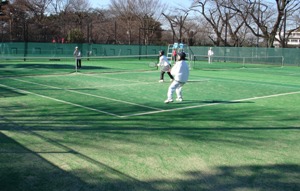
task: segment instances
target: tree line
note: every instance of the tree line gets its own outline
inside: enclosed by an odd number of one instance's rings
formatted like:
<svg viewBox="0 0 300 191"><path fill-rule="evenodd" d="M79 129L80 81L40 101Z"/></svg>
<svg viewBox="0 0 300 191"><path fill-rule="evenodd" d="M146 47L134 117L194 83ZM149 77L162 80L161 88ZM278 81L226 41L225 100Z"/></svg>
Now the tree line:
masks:
<svg viewBox="0 0 300 191"><path fill-rule="evenodd" d="M200 1L189 0L189 7L179 5L171 6L159 0L111 0L107 8L93 8L87 0L2 0L0 16L1 28L1 42L44 42L67 43L94 43L117 44L151 44L162 45L179 42L192 45L227 46L255 46L272 47L275 40L279 42L282 47L287 47L287 40L293 32L299 30L300 18L300 0L204 0Z"/></svg>

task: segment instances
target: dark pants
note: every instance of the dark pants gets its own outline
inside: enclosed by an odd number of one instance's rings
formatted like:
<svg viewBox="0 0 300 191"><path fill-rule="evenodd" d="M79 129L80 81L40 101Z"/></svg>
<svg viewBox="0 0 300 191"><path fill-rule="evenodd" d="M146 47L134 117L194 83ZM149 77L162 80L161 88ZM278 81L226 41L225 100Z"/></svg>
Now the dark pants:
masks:
<svg viewBox="0 0 300 191"><path fill-rule="evenodd" d="M163 80L164 78L164 76L165 72L163 71L161 71L160 80ZM172 79L174 79L170 72L167 72L168 76L169 74L170 79L174 80Z"/></svg>
<svg viewBox="0 0 300 191"><path fill-rule="evenodd" d="M172 61L173 59L175 63L176 61L176 57L178 56L175 55L171 57L173 57Z"/></svg>
<svg viewBox="0 0 300 191"><path fill-rule="evenodd" d="M76 59L76 62L77 68L81 68L81 59Z"/></svg>

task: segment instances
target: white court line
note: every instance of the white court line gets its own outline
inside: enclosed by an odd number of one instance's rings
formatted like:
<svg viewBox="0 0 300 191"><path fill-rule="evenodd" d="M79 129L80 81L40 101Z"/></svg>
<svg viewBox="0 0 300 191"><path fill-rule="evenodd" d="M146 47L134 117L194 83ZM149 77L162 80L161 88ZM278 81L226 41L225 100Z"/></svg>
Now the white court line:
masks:
<svg viewBox="0 0 300 191"><path fill-rule="evenodd" d="M201 105L197 105L193 106L178 108L170 109L162 110L164 109L159 109L155 111L139 113L127 115L122 116L107 112L88 107L73 103L61 100L47 96L42 95L27 91L15 88L0 84L2 86L11 89L31 94L50 99L64 103L79 107L98 112L103 113L121 118L131 117L134 116L138 116L154 114L161 113L176 111L204 107L224 104L226 103L213 103ZM300 93L300 91L295 91L297 92L290 92L278 94L269 95L265 96L255 97L242 99L229 101L227 102L237 102L254 100L267 98L283 96L287 95L298 94ZM57 87L40 84L32 82L30 82L22 80L15 79L13 80L22 81L29 83L35 84L47 87L50 87L63 90L65 90ZM79 93L83 93L75 91L73 92ZM96 96L97 97L103 98L100 96ZM74 91L72 90L66 90L68 91ZM90 96L95 96L95 95L90 94L92 95ZM111 98L107 98L105 99L109 99ZM119 101L121 100L117 100L115 101ZM113 100L115 99L110 99Z"/></svg>
<svg viewBox="0 0 300 191"><path fill-rule="evenodd" d="M183 110L197 108L205 107L210 106L218 105L223 104L227 104L225 103L209 103L211 104L198 105L186 107L170 109L159 111L155 111L139 113L129 115L121 116L122 118L136 116L140 116L153 114L169 112ZM300 91L296 91L298 92L290 92L278 94L269 95L265 96L255 97L242 99L230 101L228 101L229 103L232 102L237 102L246 101L255 100L267 98L283 96L287 95L298 94L300 93Z"/></svg>
<svg viewBox="0 0 300 191"><path fill-rule="evenodd" d="M63 103L79 107L93 111L94 111L121 118L131 117L136 116L140 116L153 114L169 112L183 110L211 106L223 104L226 104L224 103L212 103L208 104L191 106L187 107L177 108L172 109L155 111L139 113L128 115L124 115L122 116L111 113L96 109L88 107L73 103L65 101L35 93L24 90L19 89L8 86L1 84L0 85L0 86L17 91L38 96L49 99L57 101ZM288 95L299 94L300 92L300 91L296 91L298 92L290 92L265 96L255 97L242 99L230 101L227 102L237 102L254 100L267 98L283 96Z"/></svg>
<svg viewBox="0 0 300 191"><path fill-rule="evenodd" d="M290 73L286 75L290 76L298 76L300 74L298 73Z"/></svg>
<svg viewBox="0 0 300 191"><path fill-rule="evenodd" d="M37 96L52 100L66 104L67 104L78 107L93 111L100 112L98 113L103 113L109 115L117 117L122 117L122 116L100 110L94 108L88 107L81 105L66 101L65 101L58 99L43 95L31 92L8 86L1 84L0 85L0 86L16 91L20 92L21 93L31 94Z"/></svg>
<svg viewBox="0 0 300 191"><path fill-rule="evenodd" d="M119 79L110 77L102 76L98 76L87 74L81 74L83 75L92 77L96 78L107 79L117 81L123 81L133 83L139 82L138 81L123 79Z"/></svg>
<svg viewBox="0 0 300 191"><path fill-rule="evenodd" d="M125 82L124 81L130 82L130 84L126 84L126 86L130 86L143 85L150 85L157 84L157 81L141 82L140 81L128 80L113 78L109 77L105 77L101 75L101 76L98 75L96 76L92 74L80 74L82 75L91 76L96 78L109 79L117 81ZM92 86L96 88L107 87L114 87L125 86L122 84L118 84L120 85L115 85L99 86ZM209 79L203 79L199 80L188 80L187 84L189 82L202 82L209 81Z"/></svg>
<svg viewBox="0 0 300 191"><path fill-rule="evenodd" d="M112 101L119 102L131 105L133 105L149 109L157 110L162 111L162 109L148 106L143 105L130 102L119 100L102 96L86 93L74 90L65 89L53 86L37 83L24 80L12 78L14 80L27 83L33 84L37 85L51 88L56 89L72 92L76 93L93 97L95 97Z"/></svg>
<svg viewBox="0 0 300 191"><path fill-rule="evenodd" d="M70 75L82 75L91 76L97 78L111 79L117 81L126 81L131 82L130 84L126 84L126 86L145 85L150 85L158 83L156 82L144 82L129 80L127 80L112 78L100 76L96 76L95 74L86 74L80 73L74 74L76 73ZM90 85L90 88L98 88L115 87L124 86L124 84L120 84L116 85L93 86L91 87ZM41 77L41 78L46 77L50 77L63 76L65 75L44 75L42 76L24 76L24 78ZM15 77L2 77L5 78L15 79ZM42 85L41 83L40 85ZM54 86L53 88L55 88Z"/></svg>
<svg viewBox="0 0 300 191"><path fill-rule="evenodd" d="M89 88L98 88L96 89L101 88L111 88L120 87L124 87L124 84L120 84L116 85L103 85L93 86L89 86ZM139 86L143 85L144 86L149 85L153 85L158 83L156 82L143 82L141 83L134 83L126 84L126 87Z"/></svg>

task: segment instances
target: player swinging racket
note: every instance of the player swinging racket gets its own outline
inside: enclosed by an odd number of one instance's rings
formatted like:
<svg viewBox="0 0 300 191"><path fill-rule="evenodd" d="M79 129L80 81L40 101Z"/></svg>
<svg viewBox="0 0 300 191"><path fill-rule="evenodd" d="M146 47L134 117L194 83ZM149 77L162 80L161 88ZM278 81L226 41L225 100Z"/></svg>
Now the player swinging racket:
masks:
<svg viewBox="0 0 300 191"><path fill-rule="evenodd" d="M181 52L177 54L177 60L178 60L171 70L171 74L174 76L174 80L173 81L170 85L168 89L167 98L165 101L166 104L173 102L173 94L175 90L177 96L176 101L182 102L183 101L182 94L182 86L188 81L189 73L189 67L186 61L185 60L186 54L183 52Z"/></svg>
<svg viewBox="0 0 300 191"><path fill-rule="evenodd" d="M164 82L164 75L166 71L169 76L170 78L170 81L174 81L172 80L174 79L170 72L171 66L171 65L167 58L164 54L164 52L165 51L161 50L159 52L159 63L156 65L160 67L161 71L159 83Z"/></svg>

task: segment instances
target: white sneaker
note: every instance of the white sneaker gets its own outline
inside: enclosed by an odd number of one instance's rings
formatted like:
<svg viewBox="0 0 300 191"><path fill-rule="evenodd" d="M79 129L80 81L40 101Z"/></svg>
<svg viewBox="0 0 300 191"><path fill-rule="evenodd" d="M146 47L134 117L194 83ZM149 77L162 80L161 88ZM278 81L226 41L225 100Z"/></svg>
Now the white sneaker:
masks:
<svg viewBox="0 0 300 191"><path fill-rule="evenodd" d="M159 80L159 83L163 83L165 81L163 80Z"/></svg>
<svg viewBox="0 0 300 191"><path fill-rule="evenodd" d="M173 102L172 98L171 100L168 99L163 102L167 104Z"/></svg>
<svg viewBox="0 0 300 191"><path fill-rule="evenodd" d="M173 79L170 79L170 82L173 82Z"/></svg>
<svg viewBox="0 0 300 191"><path fill-rule="evenodd" d="M181 102L184 100L181 98L176 98L176 101Z"/></svg>

